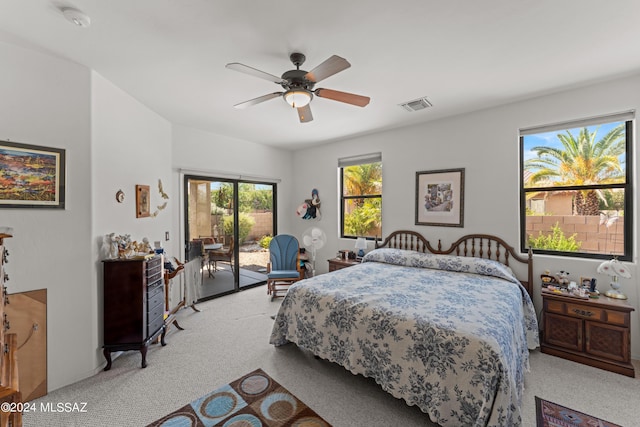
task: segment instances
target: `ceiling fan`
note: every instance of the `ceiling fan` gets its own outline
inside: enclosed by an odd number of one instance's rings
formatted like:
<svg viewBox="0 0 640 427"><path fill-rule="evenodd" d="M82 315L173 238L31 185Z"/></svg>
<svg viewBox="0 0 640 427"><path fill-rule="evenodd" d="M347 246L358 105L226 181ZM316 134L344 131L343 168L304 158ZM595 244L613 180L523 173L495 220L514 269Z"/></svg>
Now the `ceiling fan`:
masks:
<svg viewBox="0 0 640 427"><path fill-rule="evenodd" d="M235 108L246 108L274 98L282 96L287 103L296 109L301 123L312 121L313 118L309 104L314 94L319 97L329 99L362 107L366 106L370 101L369 97L323 88L314 89L315 84L333 75L352 66L348 61L341 57L334 55L329 58L308 72L299 68L306 60L305 54L297 53L292 53L289 58L297 69L287 71L279 77L240 63L228 63L226 68L268 80L280 85L285 91L275 92L234 105Z"/></svg>

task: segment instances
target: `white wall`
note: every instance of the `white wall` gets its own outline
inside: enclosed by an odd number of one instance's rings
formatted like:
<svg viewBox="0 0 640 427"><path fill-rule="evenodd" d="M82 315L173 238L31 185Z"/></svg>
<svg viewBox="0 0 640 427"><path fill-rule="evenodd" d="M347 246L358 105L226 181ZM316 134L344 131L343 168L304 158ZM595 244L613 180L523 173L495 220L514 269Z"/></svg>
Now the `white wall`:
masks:
<svg viewBox="0 0 640 427"><path fill-rule="evenodd" d="M169 255L176 256L180 248L177 229L173 229L173 210L171 205L176 204L179 198L171 183L171 123L153 112L97 73L92 72L91 132L92 148L92 168L93 232L92 257L95 269L93 273L97 286L91 287L95 291L92 300L94 310L91 318L94 328L92 346L95 352L94 366L100 366L105 363L101 348L103 342L102 299L102 259L106 258L106 252L102 249L105 235L114 232L118 234L130 234L132 239L139 242L145 237L151 242L160 241ZM158 212L157 216L136 218L136 196L135 188L137 184L150 186L150 213ZM161 198L157 181L162 180L164 192L170 196L168 200ZM120 188L125 194L124 203L117 203L115 195ZM165 232L169 232L170 240L165 242ZM168 201L166 209L157 208Z"/></svg>
<svg viewBox="0 0 640 427"><path fill-rule="evenodd" d="M293 186L292 163L293 156L292 152L232 138L178 125L173 125L173 150L174 186L182 186L180 175L184 173L198 175L218 177L228 177L248 179L263 179L268 182L277 182L277 200L278 212L277 225L279 233L292 233L291 217L287 214L291 211L291 190ZM183 231L184 218L183 203L181 200L175 226Z"/></svg>
<svg viewBox="0 0 640 427"><path fill-rule="evenodd" d="M352 249L354 241L338 239L338 197L337 158L381 151L383 162L383 235L397 229L412 229L420 232L434 243L441 238L445 247L464 234L484 232L497 235L519 248L519 151L518 129L533 126L607 114L640 108L640 75L594 85L421 125L365 136L296 152L293 163L295 182L292 195L300 202L309 196L312 188L318 188L322 205L323 220L315 224L327 232L329 239L327 244L318 254L317 272L327 271L326 259L334 256L338 249ZM465 195L464 228L415 226L415 171L465 167ZM576 281L581 276L598 276L595 271L599 261L543 256L534 256L534 278L548 269L552 271L567 270ZM624 290L629 297L629 302L636 310L632 315L632 356L640 359L640 323L637 316L640 309L639 272L635 262L629 265L633 279L623 281ZM295 233L299 236L310 223L295 217ZM606 290L607 276L601 276L599 288ZM541 303L537 285L534 300L539 310ZM633 165L638 164L638 150L634 150ZM637 243L640 231L635 223L634 228ZM409 114L430 114L428 110ZM636 194L639 181L636 174Z"/></svg>
<svg viewBox="0 0 640 427"><path fill-rule="evenodd" d="M7 270L11 279L7 286L10 293L47 288L48 336L48 389L57 388L90 374L95 367L95 290L94 257L92 253L91 205L92 176L91 172L90 71L82 66L43 54L0 42L0 133L0 138L30 144L62 148L66 150L66 206L65 210L39 209L0 209L0 225L14 227L14 237L6 241L10 254Z"/></svg>
<svg viewBox="0 0 640 427"><path fill-rule="evenodd" d="M11 254L8 265L10 293L44 288L48 289L48 387L50 391L99 372L104 364L102 353L102 279L103 239L107 233L130 234L135 241L147 237L151 242L160 240L170 256L183 257L180 233L182 226L181 184L178 169L187 168L214 173L226 172L278 181L278 204L286 209L290 204L292 153L178 126L173 132L172 124L96 73L71 62L0 41L0 121L1 139L66 149L66 206L64 210L40 209L0 209L0 225L13 227L15 237L6 241ZM135 184L150 185L151 212L164 202L158 191L159 178L169 196L168 206L155 217L135 218ZM286 232L290 227L286 216L279 216L279 227ZM114 196L120 188L126 193L125 201L118 204ZM163 239L167 230L171 236L169 242Z"/></svg>

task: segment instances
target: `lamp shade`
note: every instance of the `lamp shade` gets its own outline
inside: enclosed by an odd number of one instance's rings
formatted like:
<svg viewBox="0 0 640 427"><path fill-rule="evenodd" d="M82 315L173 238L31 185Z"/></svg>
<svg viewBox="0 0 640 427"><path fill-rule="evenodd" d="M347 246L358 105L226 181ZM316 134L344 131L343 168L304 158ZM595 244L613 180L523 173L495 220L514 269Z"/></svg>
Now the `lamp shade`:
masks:
<svg viewBox="0 0 640 427"><path fill-rule="evenodd" d="M631 278L631 275L628 269L620 262L615 258L614 259L606 261L600 264L597 269L597 273L604 274L611 276L618 276L624 278Z"/></svg>
<svg viewBox="0 0 640 427"><path fill-rule="evenodd" d="M288 91L284 94L284 98L286 102L294 108L300 108L308 105L312 98L312 95L310 91L303 89L293 89Z"/></svg>

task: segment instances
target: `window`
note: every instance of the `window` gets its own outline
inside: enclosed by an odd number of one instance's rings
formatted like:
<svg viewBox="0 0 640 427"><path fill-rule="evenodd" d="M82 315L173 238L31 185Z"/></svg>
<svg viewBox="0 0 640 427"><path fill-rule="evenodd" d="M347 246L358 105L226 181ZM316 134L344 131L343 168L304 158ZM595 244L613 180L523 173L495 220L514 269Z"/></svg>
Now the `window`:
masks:
<svg viewBox="0 0 640 427"><path fill-rule="evenodd" d="M627 261L632 260L632 199L633 191L630 162L631 158L633 113L629 112L609 116L567 123L520 130L521 202L521 245L523 251L530 247L537 253L579 257L608 259L614 256Z"/></svg>
<svg viewBox="0 0 640 427"><path fill-rule="evenodd" d="M341 237L364 237L373 238L381 236L382 179L382 171L381 152L362 156L339 159L340 190L341 198L340 202L341 208Z"/></svg>

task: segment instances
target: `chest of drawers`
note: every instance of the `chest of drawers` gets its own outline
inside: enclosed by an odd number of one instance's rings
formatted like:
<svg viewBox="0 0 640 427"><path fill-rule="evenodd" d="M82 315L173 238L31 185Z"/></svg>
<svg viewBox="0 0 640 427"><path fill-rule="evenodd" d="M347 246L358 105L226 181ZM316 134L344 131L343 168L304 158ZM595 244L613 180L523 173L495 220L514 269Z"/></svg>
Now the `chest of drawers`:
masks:
<svg viewBox="0 0 640 427"><path fill-rule="evenodd" d="M165 345L164 338L165 329L164 318L165 299L162 266L162 257L156 256L149 259L136 259L108 260L104 261L104 287L103 291L104 301L104 355L107 362L105 370L111 369L111 351L140 350L142 357L142 368L146 367L146 356L148 345L160 335L162 345Z"/></svg>

